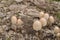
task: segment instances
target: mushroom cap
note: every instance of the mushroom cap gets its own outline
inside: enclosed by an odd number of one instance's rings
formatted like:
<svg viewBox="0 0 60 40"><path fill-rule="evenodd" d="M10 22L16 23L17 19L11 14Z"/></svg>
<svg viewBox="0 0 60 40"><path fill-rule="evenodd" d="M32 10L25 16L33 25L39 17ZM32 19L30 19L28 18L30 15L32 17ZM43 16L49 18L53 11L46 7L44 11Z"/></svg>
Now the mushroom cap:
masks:
<svg viewBox="0 0 60 40"><path fill-rule="evenodd" d="M44 12L42 10L39 15L40 19L41 18L44 16Z"/></svg>
<svg viewBox="0 0 60 40"><path fill-rule="evenodd" d="M46 12L44 15L44 18L48 20L49 16L48 12L47 14Z"/></svg>
<svg viewBox="0 0 60 40"><path fill-rule="evenodd" d="M49 17L49 22L52 23L54 23L54 17L52 16Z"/></svg>
<svg viewBox="0 0 60 40"><path fill-rule="evenodd" d="M23 23L24 22L20 19L17 20L17 25L22 25Z"/></svg>
<svg viewBox="0 0 60 40"><path fill-rule="evenodd" d="M59 33L60 31L59 27L57 26L55 26L54 31L55 33Z"/></svg>
<svg viewBox="0 0 60 40"><path fill-rule="evenodd" d="M45 18L41 18L40 21L42 25L42 26L46 26L47 24L47 20Z"/></svg>
<svg viewBox="0 0 60 40"><path fill-rule="evenodd" d="M60 33L57 33L56 36L59 37L60 37Z"/></svg>
<svg viewBox="0 0 60 40"><path fill-rule="evenodd" d="M37 20L33 23L33 29L36 30L36 31L41 30L42 26L41 22Z"/></svg>
<svg viewBox="0 0 60 40"><path fill-rule="evenodd" d="M11 22L12 24L16 24L17 23L17 19L16 16L12 16L11 18Z"/></svg>

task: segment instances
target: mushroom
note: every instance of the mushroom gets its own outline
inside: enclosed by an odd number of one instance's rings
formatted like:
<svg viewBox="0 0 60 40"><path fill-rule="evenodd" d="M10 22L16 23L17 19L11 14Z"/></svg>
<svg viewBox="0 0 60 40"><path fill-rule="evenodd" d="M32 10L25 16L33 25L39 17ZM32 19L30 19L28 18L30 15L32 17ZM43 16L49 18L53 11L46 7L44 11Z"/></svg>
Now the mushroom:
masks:
<svg viewBox="0 0 60 40"><path fill-rule="evenodd" d="M52 16L50 16L48 21L50 22L48 23L52 23L50 24L54 23L54 17Z"/></svg>
<svg viewBox="0 0 60 40"><path fill-rule="evenodd" d="M39 15L40 19L41 18L44 16L44 12L42 10Z"/></svg>
<svg viewBox="0 0 60 40"><path fill-rule="evenodd" d="M54 31L55 33L59 33L60 31L59 27L57 26L55 26Z"/></svg>
<svg viewBox="0 0 60 40"><path fill-rule="evenodd" d="M60 33L57 33L56 36L59 37L60 37Z"/></svg>
<svg viewBox="0 0 60 40"><path fill-rule="evenodd" d="M24 22L20 19L17 20L17 25L22 25L23 23Z"/></svg>
<svg viewBox="0 0 60 40"><path fill-rule="evenodd" d="M40 21L39 20L35 20L37 21L34 21L33 25L33 29L37 31L41 30L42 29L42 25Z"/></svg>
<svg viewBox="0 0 60 40"><path fill-rule="evenodd" d="M12 16L11 18L11 22L12 24L16 24L17 22L17 17L16 16Z"/></svg>
<svg viewBox="0 0 60 40"><path fill-rule="evenodd" d="M44 15L44 18L48 20L49 16L48 12L47 14L46 12Z"/></svg>
<svg viewBox="0 0 60 40"><path fill-rule="evenodd" d="M40 21L42 25L42 26L46 26L47 24L47 20L45 18L41 18Z"/></svg>

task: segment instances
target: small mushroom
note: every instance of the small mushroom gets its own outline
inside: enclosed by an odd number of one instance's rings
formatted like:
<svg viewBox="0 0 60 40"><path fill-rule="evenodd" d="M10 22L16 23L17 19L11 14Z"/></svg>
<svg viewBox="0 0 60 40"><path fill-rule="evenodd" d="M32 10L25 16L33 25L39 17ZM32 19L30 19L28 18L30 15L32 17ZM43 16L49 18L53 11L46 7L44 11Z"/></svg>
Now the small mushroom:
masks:
<svg viewBox="0 0 60 40"><path fill-rule="evenodd" d="M59 27L57 26L55 26L54 31L55 33L59 33L60 31Z"/></svg>
<svg viewBox="0 0 60 40"><path fill-rule="evenodd" d="M49 16L49 14L47 12L45 15L44 13L44 18L48 20Z"/></svg>
<svg viewBox="0 0 60 40"><path fill-rule="evenodd" d="M50 24L54 23L54 17L52 16L50 16L48 21L50 22L48 23L52 23Z"/></svg>
<svg viewBox="0 0 60 40"><path fill-rule="evenodd" d="M12 24L16 24L17 22L17 17L16 16L12 16L11 18L11 22Z"/></svg>
<svg viewBox="0 0 60 40"><path fill-rule="evenodd" d="M40 21L42 25L42 26L46 26L47 24L47 20L45 18L41 18Z"/></svg>
<svg viewBox="0 0 60 40"><path fill-rule="evenodd" d="M60 33L57 33L56 36L59 37L60 37Z"/></svg>
<svg viewBox="0 0 60 40"><path fill-rule="evenodd" d="M17 20L17 25L22 25L23 23L24 22L20 19Z"/></svg>
<svg viewBox="0 0 60 40"><path fill-rule="evenodd" d="M39 15L40 19L41 18L44 16L44 12L42 10Z"/></svg>
<svg viewBox="0 0 60 40"><path fill-rule="evenodd" d="M36 20L33 24L33 29L37 31L42 29L42 25L40 21Z"/></svg>

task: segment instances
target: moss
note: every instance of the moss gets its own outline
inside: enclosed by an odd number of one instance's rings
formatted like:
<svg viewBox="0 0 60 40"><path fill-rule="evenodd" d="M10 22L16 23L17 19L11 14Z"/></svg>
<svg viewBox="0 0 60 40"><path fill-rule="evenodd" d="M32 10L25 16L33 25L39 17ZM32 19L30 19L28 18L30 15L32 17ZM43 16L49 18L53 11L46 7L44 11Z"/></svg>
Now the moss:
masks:
<svg viewBox="0 0 60 40"><path fill-rule="evenodd" d="M60 13L57 13L56 15L59 20L60 18Z"/></svg>
<svg viewBox="0 0 60 40"><path fill-rule="evenodd" d="M60 1L60 0L52 0L55 1Z"/></svg>
<svg viewBox="0 0 60 40"><path fill-rule="evenodd" d="M7 40L12 40L9 38L7 38Z"/></svg>

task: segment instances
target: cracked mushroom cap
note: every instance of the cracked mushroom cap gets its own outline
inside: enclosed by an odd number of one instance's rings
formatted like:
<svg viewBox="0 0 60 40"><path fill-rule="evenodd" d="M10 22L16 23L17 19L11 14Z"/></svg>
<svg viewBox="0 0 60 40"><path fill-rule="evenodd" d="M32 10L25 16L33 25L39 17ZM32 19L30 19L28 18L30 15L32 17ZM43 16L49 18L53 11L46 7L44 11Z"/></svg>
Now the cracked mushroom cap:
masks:
<svg viewBox="0 0 60 40"><path fill-rule="evenodd" d="M36 20L33 24L33 29L37 31L42 29L42 25L40 21Z"/></svg>
<svg viewBox="0 0 60 40"><path fill-rule="evenodd" d="M45 18L41 18L40 21L42 25L42 26L46 26L47 24L47 20Z"/></svg>

